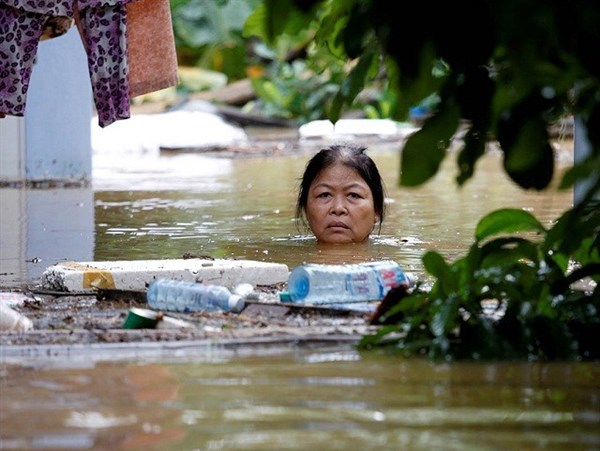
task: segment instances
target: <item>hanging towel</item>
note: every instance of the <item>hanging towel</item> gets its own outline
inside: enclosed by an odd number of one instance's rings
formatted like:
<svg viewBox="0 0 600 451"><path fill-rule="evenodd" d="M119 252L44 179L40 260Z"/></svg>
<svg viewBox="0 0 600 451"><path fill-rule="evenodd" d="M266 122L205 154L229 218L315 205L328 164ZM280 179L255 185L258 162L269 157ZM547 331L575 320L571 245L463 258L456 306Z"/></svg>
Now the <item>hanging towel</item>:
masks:
<svg viewBox="0 0 600 451"><path fill-rule="evenodd" d="M138 0L127 5L128 26L127 31L130 97L134 97L178 85L177 61L169 0Z"/></svg>

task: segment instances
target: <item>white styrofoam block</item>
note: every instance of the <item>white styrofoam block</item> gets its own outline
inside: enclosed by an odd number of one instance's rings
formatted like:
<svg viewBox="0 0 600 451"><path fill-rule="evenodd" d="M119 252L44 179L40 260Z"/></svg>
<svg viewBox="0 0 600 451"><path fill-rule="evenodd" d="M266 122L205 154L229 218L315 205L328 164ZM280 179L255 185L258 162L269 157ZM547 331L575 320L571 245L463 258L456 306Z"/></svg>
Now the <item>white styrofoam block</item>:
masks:
<svg viewBox="0 0 600 451"><path fill-rule="evenodd" d="M41 276L42 287L49 290L73 292L104 290L145 291L149 283L156 279L163 278L190 281L197 281L209 284L222 285L232 289L238 284L245 283L255 285L270 285L288 281L289 267L283 264L247 260L205 259L165 259L163 260L113 261L97 262L64 262L47 268Z"/></svg>
<svg viewBox="0 0 600 451"><path fill-rule="evenodd" d="M360 135L362 134L377 135L394 135L398 133L398 127L395 121L387 119L342 119L335 122L334 131L337 134Z"/></svg>
<svg viewBox="0 0 600 451"><path fill-rule="evenodd" d="M334 132L334 126L332 122L328 120L317 120L306 123L300 126L298 131L300 137L304 138L313 137L318 137L332 135Z"/></svg>
<svg viewBox="0 0 600 451"><path fill-rule="evenodd" d="M390 119L340 119L334 124L328 120L317 120L306 123L299 127L299 134L301 138L309 138L320 137L331 138L353 136L380 136L404 138L418 130L418 128L406 123L400 123Z"/></svg>

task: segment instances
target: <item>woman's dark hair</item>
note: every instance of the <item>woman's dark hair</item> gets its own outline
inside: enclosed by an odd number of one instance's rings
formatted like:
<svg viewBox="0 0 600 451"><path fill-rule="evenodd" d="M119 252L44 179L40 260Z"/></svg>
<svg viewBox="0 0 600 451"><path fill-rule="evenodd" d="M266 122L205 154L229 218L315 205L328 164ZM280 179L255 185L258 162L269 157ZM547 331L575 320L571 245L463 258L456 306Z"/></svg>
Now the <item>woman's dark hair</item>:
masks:
<svg viewBox="0 0 600 451"><path fill-rule="evenodd" d="M303 175L300 182L296 206L296 220L301 220L306 226L305 215L309 189L314 180L318 177L322 170L334 165L340 163L355 170L367 184L371 191L373 198L375 212L379 217L379 232L385 215L385 191L384 184L377 167L373 160L369 156L364 153L366 147L347 144L339 144L322 149L311 158L307 164Z"/></svg>

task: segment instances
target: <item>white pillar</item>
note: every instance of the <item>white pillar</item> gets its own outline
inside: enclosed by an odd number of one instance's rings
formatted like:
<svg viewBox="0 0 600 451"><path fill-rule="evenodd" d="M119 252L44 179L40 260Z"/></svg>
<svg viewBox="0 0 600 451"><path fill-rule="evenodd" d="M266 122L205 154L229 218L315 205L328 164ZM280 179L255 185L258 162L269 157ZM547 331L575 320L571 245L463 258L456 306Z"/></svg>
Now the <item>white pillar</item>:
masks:
<svg viewBox="0 0 600 451"><path fill-rule="evenodd" d="M574 157L575 163L579 162L591 154L591 146L587 134L587 129L585 125L578 116L575 116L574 121ZM574 203L576 204L582 200L584 194L589 188L600 176L600 174L594 173L589 179L577 182L574 187Z"/></svg>
<svg viewBox="0 0 600 451"><path fill-rule="evenodd" d="M37 182L50 182L65 183L80 182L89 183L91 179L91 164L92 160L90 123L92 115L92 96L87 64L87 59L77 28L73 27L65 35L39 43L28 92L24 118L7 117L0 120L0 182L4 183L33 185Z"/></svg>

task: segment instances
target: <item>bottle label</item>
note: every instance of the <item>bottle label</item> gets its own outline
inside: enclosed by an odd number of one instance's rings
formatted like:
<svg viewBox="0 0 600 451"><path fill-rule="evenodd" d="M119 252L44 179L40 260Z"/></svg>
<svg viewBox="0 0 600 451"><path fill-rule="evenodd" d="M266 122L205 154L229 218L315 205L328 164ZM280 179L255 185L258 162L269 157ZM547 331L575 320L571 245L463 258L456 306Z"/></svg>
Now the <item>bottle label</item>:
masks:
<svg viewBox="0 0 600 451"><path fill-rule="evenodd" d="M393 288L399 285L402 281L398 276L403 275L397 271L389 269L378 270L380 278L382 285L382 294L385 294Z"/></svg>
<svg viewBox="0 0 600 451"><path fill-rule="evenodd" d="M383 288L378 279L376 271L361 271L363 272L353 273L346 275L345 286L346 291L351 294L353 298L371 300L378 299L380 296Z"/></svg>

